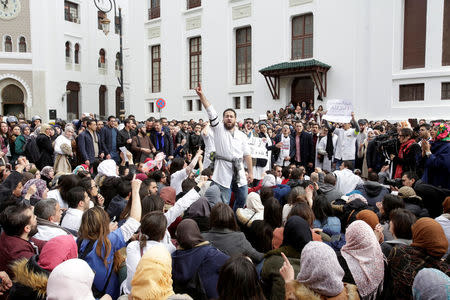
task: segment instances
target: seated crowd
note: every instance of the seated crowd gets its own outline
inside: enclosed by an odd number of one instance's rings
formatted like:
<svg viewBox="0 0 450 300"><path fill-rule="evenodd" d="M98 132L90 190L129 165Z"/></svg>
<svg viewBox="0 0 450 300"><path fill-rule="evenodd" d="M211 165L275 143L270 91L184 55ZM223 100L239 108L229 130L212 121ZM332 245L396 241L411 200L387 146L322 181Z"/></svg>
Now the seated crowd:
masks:
<svg viewBox="0 0 450 300"><path fill-rule="evenodd" d="M253 159L252 166L246 165L248 194L245 203L238 205L234 193L230 202L224 201L221 187L214 180L214 142L211 138L209 122L180 121L150 118L139 124L132 115L121 124L112 115L106 122L87 116L68 124L60 120L51 126L34 117L33 123L8 117L7 122L0 122L0 299L254 299L449 299L450 292L450 125L444 121L420 122L414 128L407 122L391 123L352 119L350 123L336 124L326 121L322 108L291 105L277 112L267 112L267 119L256 123L248 118L238 127L248 137L262 138L268 153L267 159Z"/></svg>

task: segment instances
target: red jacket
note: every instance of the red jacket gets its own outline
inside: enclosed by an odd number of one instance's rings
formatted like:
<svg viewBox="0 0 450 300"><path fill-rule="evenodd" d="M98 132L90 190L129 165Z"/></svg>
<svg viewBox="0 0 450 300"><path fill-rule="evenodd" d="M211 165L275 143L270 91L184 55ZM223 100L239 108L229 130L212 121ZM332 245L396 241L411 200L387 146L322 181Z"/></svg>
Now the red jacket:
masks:
<svg viewBox="0 0 450 300"><path fill-rule="evenodd" d="M0 237L0 271L6 271L11 279L13 279L13 274L8 266L17 259L26 258L27 259L36 254L39 254L46 242L37 239L31 238L30 241L23 240L22 238L15 236L8 236L3 232ZM37 250L33 245L33 244L38 247L38 253Z"/></svg>

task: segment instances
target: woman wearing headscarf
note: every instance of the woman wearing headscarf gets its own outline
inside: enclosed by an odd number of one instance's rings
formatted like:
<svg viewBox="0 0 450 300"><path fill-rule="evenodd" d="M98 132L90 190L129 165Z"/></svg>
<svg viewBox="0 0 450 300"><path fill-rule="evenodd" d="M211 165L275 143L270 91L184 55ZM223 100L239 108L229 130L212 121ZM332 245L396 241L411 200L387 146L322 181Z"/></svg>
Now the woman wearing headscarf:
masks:
<svg viewBox="0 0 450 300"><path fill-rule="evenodd" d="M30 199L30 201L31 205L35 205L36 203L42 199L46 199L47 197L48 190L47 185L45 181L41 179L32 179L27 182L23 187L22 194L24 197L28 192L29 188L34 185L36 189L36 190L32 195Z"/></svg>
<svg viewBox="0 0 450 300"><path fill-rule="evenodd" d="M418 272L414 279L413 288L412 292L414 300L446 299L450 299L450 277L445 274L437 269L429 268L424 268Z"/></svg>
<svg viewBox="0 0 450 300"><path fill-rule="evenodd" d="M80 259L74 258L76 259L70 259L58 265L49 275L46 289L47 293L47 300L74 300L87 299L91 300L95 299L91 287L93 283L95 274L86 262ZM107 300L112 299L108 294L99 299L102 300Z"/></svg>
<svg viewBox="0 0 450 300"><path fill-rule="evenodd" d="M368 128L367 131L367 137L364 141L364 142L359 145L358 154L358 158L362 158L363 159L362 172L361 176L364 178L368 178L368 177L367 154L368 144L374 139L375 135L375 134L372 128Z"/></svg>
<svg viewBox="0 0 450 300"><path fill-rule="evenodd" d="M248 194L246 202L246 208L238 208L236 212L237 219L240 223L250 227L253 221L260 220L264 220L264 207L261 201L260 194L253 192Z"/></svg>
<svg viewBox="0 0 450 300"><path fill-rule="evenodd" d="M54 171L56 174L63 173L71 173L72 169L69 157L73 157L72 144L73 137L74 133L74 128L70 125L66 125L64 133L58 136L55 141L54 147L54 151L56 155L54 167Z"/></svg>
<svg viewBox="0 0 450 300"><path fill-rule="evenodd" d="M26 124L21 124L20 127L21 134L16 138L15 143L15 153L19 155L25 155L25 147L28 140L31 139L30 132L30 127Z"/></svg>
<svg viewBox="0 0 450 300"><path fill-rule="evenodd" d="M207 231L211 228L209 224L210 220L211 209L209 205L208 201L206 197L200 197L197 201L192 204L187 211L187 213L185 213L184 218L188 218L194 220L197 224L198 225L201 232Z"/></svg>
<svg viewBox="0 0 450 300"><path fill-rule="evenodd" d="M285 255L293 267L295 275L299 274L301 253L306 244L313 240L309 224L306 220L298 216L291 216L287 221L283 233L283 242L281 247L273 250L266 253L264 262L261 274L261 278L264 283L265 294L267 299L277 300L281 300L285 299L284 281L279 272L280 268L283 266L284 260L281 253Z"/></svg>
<svg viewBox="0 0 450 300"><path fill-rule="evenodd" d="M18 125L14 125L16 126L13 126L9 139L10 149L11 159L10 157L10 162L13 166L15 165L17 160L19 157L19 153L16 153L16 151L15 142L20 135L21 135L21 131L19 126Z"/></svg>
<svg viewBox="0 0 450 300"><path fill-rule="evenodd" d="M284 262L283 267L279 270L285 282L286 299L291 300L304 300L340 299L344 300L349 299L360 299L358 294L357 287L352 284L343 283L344 271L339 264L337 257L333 249L324 243L312 241L305 246L302 252L300 262L300 271L297 276L297 280L294 280L294 270L288 259L283 254Z"/></svg>
<svg viewBox="0 0 450 300"><path fill-rule="evenodd" d="M431 134L433 141L431 144L424 140L422 143L422 155L425 159L424 172L422 179L423 182L439 187L450 189L450 125L443 123L435 123L431 130Z"/></svg>
<svg viewBox="0 0 450 300"><path fill-rule="evenodd" d="M50 187L51 183L54 178L54 168L51 166L47 166L43 168L40 173L41 177L41 179L45 181L48 187Z"/></svg>
<svg viewBox="0 0 450 300"><path fill-rule="evenodd" d="M220 269L225 263L229 257L214 247L207 241L202 236L196 222L190 219L186 219L181 221L177 228L176 235L179 245L178 250L172 254L172 263L173 261L172 275L174 291L178 293L186 293L195 299L205 299L218 298L217 285Z"/></svg>
<svg viewBox="0 0 450 300"><path fill-rule="evenodd" d="M424 268L434 268L440 270L449 276L450 269L448 264L441 260L447 250L448 243L441 225L433 219L425 217L418 220L412 227L412 243L410 246L402 245L397 247L392 250L388 258L388 262L393 284L393 296L398 299L412 299L412 288L414 279L418 271Z"/></svg>
<svg viewBox="0 0 450 300"><path fill-rule="evenodd" d="M325 135L320 140L317 146L317 152L319 156L324 158L318 159L319 165L322 169L322 170L330 172L332 171L332 160L333 162L336 147L338 136L334 134L329 126L324 126L322 129L322 135Z"/></svg>
<svg viewBox="0 0 450 300"><path fill-rule="evenodd" d="M338 258L341 265L345 272L344 281L350 283L355 283L358 288L359 294L362 300L376 299L381 293L383 289L384 269L384 257L379 244L372 228L365 221L357 220L350 224L347 229L345 235L346 243L341 249Z"/></svg>
<svg viewBox="0 0 450 300"><path fill-rule="evenodd" d="M64 261L78 257L77 245L72 235L64 235L53 238L44 245L40 254L33 256L29 259L24 258L15 262L12 266L12 270L14 273L14 283L9 293L9 299L13 300L18 299L46 299L46 293L48 277L54 268Z"/></svg>
<svg viewBox="0 0 450 300"><path fill-rule="evenodd" d="M0 212L4 210L8 205L15 204L22 201L21 193L23 188L22 181L22 174L16 171L12 171L5 180L0 186Z"/></svg>
<svg viewBox="0 0 450 300"><path fill-rule="evenodd" d="M36 143L39 149L40 153L40 157L36 164L39 170L46 166L53 166L54 162L53 161L53 152L54 152L50 136L52 131L51 127L47 124L42 124L41 129L39 134L36 138Z"/></svg>

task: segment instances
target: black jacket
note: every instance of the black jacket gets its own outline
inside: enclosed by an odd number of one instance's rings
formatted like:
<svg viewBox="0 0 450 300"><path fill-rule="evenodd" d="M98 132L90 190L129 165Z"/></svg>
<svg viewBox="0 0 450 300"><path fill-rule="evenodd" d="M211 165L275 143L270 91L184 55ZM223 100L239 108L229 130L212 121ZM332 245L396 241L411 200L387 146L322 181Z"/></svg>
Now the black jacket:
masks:
<svg viewBox="0 0 450 300"><path fill-rule="evenodd" d="M308 163L314 163L314 151L312 135L304 131L302 131L300 135L300 156L302 165L306 165ZM293 138L294 146L295 148L296 146L296 133L295 133L291 135L292 140ZM294 154L291 158L291 162L295 162L296 160L295 156L296 150L294 147Z"/></svg>
<svg viewBox="0 0 450 300"><path fill-rule="evenodd" d="M118 130L117 141L117 149L124 146L128 149L127 150L131 151L131 143L128 144L127 141L129 139L133 139L131 138L135 135L133 131L132 130L128 131L125 130L125 128L119 131Z"/></svg>
<svg viewBox="0 0 450 300"><path fill-rule="evenodd" d="M109 153L111 153L118 150L117 149L118 132L117 128L111 128L107 126L104 126L100 132L100 136L104 144L105 150ZM113 131L116 132L116 143L114 146L112 143L112 135Z"/></svg>
<svg viewBox="0 0 450 300"><path fill-rule="evenodd" d="M173 152L174 152L173 148L171 147L172 143L171 144L170 139L171 138L169 135L165 134L162 136L155 131L154 130L151 134L150 138L153 145L156 149L159 152L163 152L168 156L173 156Z"/></svg>
<svg viewBox="0 0 450 300"><path fill-rule="evenodd" d="M81 161L84 162L88 159L92 164L96 158L95 155L94 144L93 139L89 131L85 129L77 138L77 143L79 150L81 154ZM100 136L97 132L94 133L97 135L98 143L98 156L102 153L105 155L109 154L105 149L103 142Z"/></svg>
<svg viewBox="0 0 450 300"><path fill-rule="evenodd" d="M48 136L42 133L38 135L36 139L36 143L39 149L40 153L40 157L37 163L36 164L39 170L46 166L53 166L54 162L53 161L53 152L54 152L51 140Z"/></svg>

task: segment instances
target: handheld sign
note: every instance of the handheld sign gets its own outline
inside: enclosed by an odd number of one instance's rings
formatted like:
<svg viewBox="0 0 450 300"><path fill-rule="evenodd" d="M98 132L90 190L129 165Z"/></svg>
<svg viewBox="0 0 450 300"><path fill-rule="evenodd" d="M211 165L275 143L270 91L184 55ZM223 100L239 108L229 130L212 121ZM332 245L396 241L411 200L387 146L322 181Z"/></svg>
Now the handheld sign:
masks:
<svg viewBox="0 0 450 300"><path fill-rule="evenodd" d="M163 109L165 107L166 103L164 99L163 98L159 98L156 102L156 106L160 109Z"/></svg>
<svg viewBox="0 0 450 300"><path fill-rule="evenodd" d="M351 114L353 110L353 106L351 101L347 100L328 100L327 103L327 113L322 118L332 122L343 123L349 123L351 119Z"/></svg>

